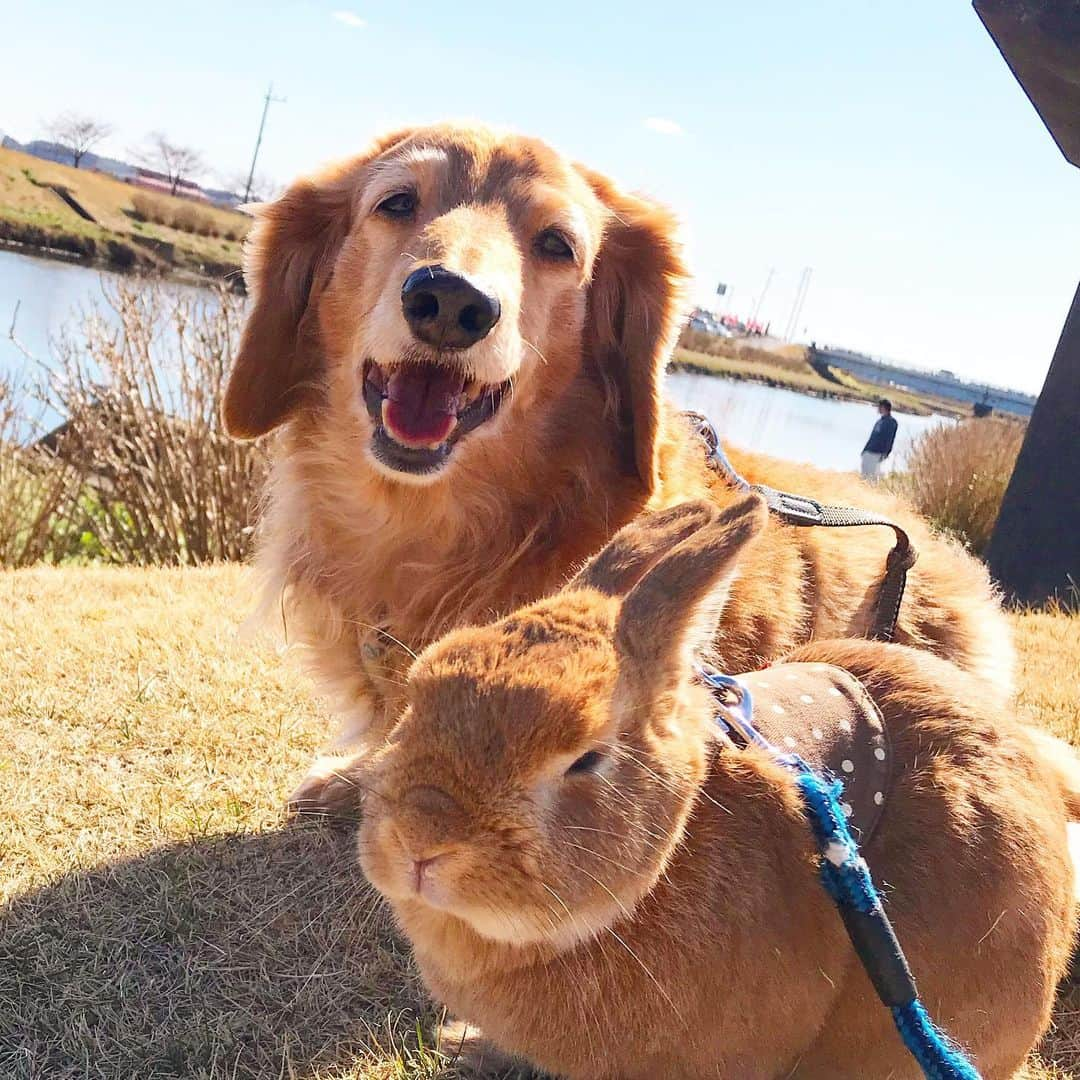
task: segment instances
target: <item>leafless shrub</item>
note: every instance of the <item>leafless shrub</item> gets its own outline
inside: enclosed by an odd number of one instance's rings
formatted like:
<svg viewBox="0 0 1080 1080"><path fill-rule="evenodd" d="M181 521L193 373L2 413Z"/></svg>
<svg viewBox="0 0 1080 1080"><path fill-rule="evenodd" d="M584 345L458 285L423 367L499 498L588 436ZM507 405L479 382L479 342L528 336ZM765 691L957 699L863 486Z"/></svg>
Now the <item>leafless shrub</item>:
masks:
<svg viewBox="0 0 1080 1080"><path fill-rule="evenodd" d="M102 559L133 564L195 564L243 557L247 551L266 461L261 448L234 442L225 435L220 420L220 401L239 326L240 302L222 288L211 293L171 292L165 286L121 283L107 290L108 311L89 314L76 334L67 333L57 345L58 369L50 382L53 407L69 418L61 456L85 464L93 494L81 500L82 528L95 538Z"/></svg>
<svg viewBox="0 0 1080 1080"><path fill-rule="evenodd" d="M916 440L908 457L905 472L894 476L889 483L908 497L920 511L940 528L958 537L976 554L982 554L988 545L1024 436L1024 424L1004 418L989 417L930 429Z"/></svg>
<svg viewBox="0 0 1080 1080"><path fill-rule="evenodd" d="M35 444L35 436L40 433L33 420L41 408L32 389L15 376L0 376L0 566L13 569L47 559L54 559L70 535L70 527L82 485L82 470L77 460Z"/></svg>

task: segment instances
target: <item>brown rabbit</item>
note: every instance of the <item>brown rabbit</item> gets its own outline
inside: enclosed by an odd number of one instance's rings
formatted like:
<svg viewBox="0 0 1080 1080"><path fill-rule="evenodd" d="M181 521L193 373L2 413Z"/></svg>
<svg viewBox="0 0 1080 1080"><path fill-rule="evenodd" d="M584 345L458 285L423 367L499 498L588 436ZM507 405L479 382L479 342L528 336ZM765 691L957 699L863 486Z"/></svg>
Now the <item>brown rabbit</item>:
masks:
<svg viewBox="0 0 1080 1080"><path fill-rule="evenodd" d="M710 640L742 551L763 527L766 511L750 496L721 513L701 501L645 516L624 529L562 592L484 628L458 629L426 650L411 668L407 707L385 747L362 766L368 792L359 845L365 874L391 902L433 995L503 1050L572 1080L812 1077L895 1078L920 1076L877 998L818 875L818 857L792 773L761 749L736 747L717 726L717 699L693 674L694 652ZM1066 969L1074 930L1073 874L1065 831L1080 809L1070 753L998 712L992 690L948 662L902 646L850 641L806 645L788 658L866 691L889 744L888 796L862 845L930 1014L971 1053L986 1079L1012 1077L1049 1023L1056 984Z"/></svg>

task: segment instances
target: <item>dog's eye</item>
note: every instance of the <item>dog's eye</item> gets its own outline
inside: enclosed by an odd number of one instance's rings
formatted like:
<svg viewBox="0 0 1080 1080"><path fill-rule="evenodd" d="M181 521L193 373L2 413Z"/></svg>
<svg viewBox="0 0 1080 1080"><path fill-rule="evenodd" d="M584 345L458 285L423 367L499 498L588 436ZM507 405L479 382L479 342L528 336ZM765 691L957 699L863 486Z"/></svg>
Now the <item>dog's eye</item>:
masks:
<svg viewBox="0 0 1080 1080"><path fill-rule="evenodd" d="M572 261L575 256L574 249L564 235L555 229L546 229L537 236L535 243L536 251L541 255L552 260L565 261Z"/></svg>
<svg viewBox="0 0 1080 1080"><path fill-rule="evenodd" d="M605 759L604 754L596 750L590 750L583 754L572 763L566 771L566 775L571 775L595 772Z"/></svg>
<svg viewBox="0 0 1080 1080"><path fill-rule="evenodd" d="M376 207L377 212L389 217L407 217L415 211L417 204L417 197L416 192L409 190L393 194L381 201Z"/></svg>

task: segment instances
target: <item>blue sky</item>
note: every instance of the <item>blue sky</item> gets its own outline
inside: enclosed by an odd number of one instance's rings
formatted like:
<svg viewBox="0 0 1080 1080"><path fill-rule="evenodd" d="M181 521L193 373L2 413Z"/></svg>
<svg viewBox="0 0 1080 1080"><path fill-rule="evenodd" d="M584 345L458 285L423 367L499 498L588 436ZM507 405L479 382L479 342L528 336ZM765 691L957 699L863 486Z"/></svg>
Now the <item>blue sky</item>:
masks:
<svg viewBox="0 0 1080 1080"><path fill-rule="evenodd" d="M735 311L748 316L775 266L760 316L784 330L803 267L814 271L797 335L1034 391L1039 388L1080 272L1080 173L1065 163L969 6L964 2L851 0L673 3L635 10L624 2L548 2L520 7L504 3L207 3L191 0L183 5L39 2L5 10L0 75L0 129L24 140L41 134L42 121L68 108L84 110L111 122L117 131L103 149L121 156L154 128L202 150L219 180L247 170L264 90L271 79L287 104L272 106L259 169L280 181L358 149L376 132L404 122L471 116L542 136L566 152L675 207L682 219L698 300L709 301L717 281L728 282Z"/></svg>

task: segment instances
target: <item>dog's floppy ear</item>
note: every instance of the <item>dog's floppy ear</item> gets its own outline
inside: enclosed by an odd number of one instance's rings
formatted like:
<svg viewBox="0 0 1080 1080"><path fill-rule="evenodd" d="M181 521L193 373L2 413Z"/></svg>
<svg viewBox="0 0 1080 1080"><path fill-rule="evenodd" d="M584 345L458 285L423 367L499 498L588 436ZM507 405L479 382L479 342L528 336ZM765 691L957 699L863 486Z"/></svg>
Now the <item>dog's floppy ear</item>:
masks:
<svg viewBox="0 0 1080 1080"><path fill-rule="evenodd" d="M410 133L400 132L375 144L368 153L316 176L295 182L278 200L255 209L256 222L245 244L244 273L251 299L249 311L224 395L223 418L227 432L234 437L248 439L263 435L286 421L306 401L316 385L323 361L314 302L328 285L339 250L351 227L352 207L364 165Z"/></svg>
<svg viewBox="0 0 1080 1080"><path fill-rule="evenodd" d="M676 238L676 222L671 212L641 198L619 192L609 180L581 168L582 172L610 213L595 264L588 296L586 347L607 385L623 431L627 432L633 465L649 495L658 485L658 446L662 433L662 379L677 335L687 273Z"/></svg>
<svg viewBox="0 0 1080 1080"><path fill-rule="evenodd" d="M294 184L275 202L256 208L256 222L245 244L245 277L250 297L250 307L224 395L223 416L226 431L236 438L255 438L281 425L304 401L312 379L317 376L322 362L312 302L328 282L336 254L350 226L350 188L345 183L306 178Z"/></svg>

